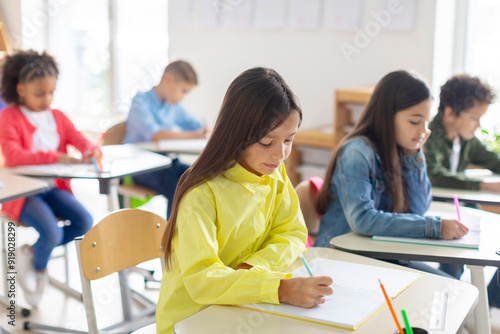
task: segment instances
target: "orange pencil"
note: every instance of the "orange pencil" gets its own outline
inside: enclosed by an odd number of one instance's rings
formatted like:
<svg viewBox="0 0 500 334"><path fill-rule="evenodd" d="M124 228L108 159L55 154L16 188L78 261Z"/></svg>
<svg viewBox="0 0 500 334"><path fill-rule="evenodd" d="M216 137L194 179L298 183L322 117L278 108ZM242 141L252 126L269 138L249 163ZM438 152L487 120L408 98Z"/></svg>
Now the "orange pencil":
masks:
<svg viewBox="0 0 500 334"><path fill-rule="evenodd" d="M381 286L381 288L387 303L389 308L396 323L398 330L400 334L405 333L402 329L399 322L397 318L394 310L388 296L384 287L380 280L379 278L380 288Z"/></svg>

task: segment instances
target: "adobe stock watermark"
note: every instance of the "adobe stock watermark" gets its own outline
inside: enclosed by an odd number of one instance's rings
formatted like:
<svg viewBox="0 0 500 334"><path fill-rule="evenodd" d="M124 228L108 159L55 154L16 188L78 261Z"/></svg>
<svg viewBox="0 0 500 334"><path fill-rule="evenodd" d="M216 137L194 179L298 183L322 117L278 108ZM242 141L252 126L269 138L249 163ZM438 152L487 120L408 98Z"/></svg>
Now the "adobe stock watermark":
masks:
<svg viewBox="0 0 500 334"><path fill-rule="evenodd" d="M384 27L388 26L394 17L402 13L403 7L399 0L390 0L387 4L387 9L382 9L378 11L372 11L371 14L373 20L368 21L365 25L363 30L358 30L351 45L351 43L344 42L340 44L340 48L343 55L347 62L351 63L353 56L358 55L371 44L372 40L380 34L383 26Z"/></svg>

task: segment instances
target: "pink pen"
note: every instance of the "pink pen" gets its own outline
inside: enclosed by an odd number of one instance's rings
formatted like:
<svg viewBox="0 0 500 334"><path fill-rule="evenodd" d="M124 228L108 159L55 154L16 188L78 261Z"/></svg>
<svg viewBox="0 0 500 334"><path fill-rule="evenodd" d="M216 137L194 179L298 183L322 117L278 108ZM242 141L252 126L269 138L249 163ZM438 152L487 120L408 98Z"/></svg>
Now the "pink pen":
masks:
<svg viewBox="0 0 500 334"><path fill-rule="evenodd" d="M458 197L455 193L454 196L454 201L456 208L458 219L459 222L461 222L461 218L459 208L459 204Z"/></svg>

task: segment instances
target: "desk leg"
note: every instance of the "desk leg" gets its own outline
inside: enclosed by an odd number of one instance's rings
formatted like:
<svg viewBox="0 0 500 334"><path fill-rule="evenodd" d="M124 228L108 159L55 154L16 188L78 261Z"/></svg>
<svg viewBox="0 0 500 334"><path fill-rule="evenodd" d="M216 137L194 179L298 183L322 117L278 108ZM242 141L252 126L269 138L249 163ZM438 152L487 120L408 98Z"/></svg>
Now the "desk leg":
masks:
<svg viewBox="0 0 500 334"><path fill-rule="evenodd" d="M467 265L471 272L471 283L478 288L479 292L478 301L474 311L475 318L476 334L491 334L491 327L490 322L488 300L484 274L484 267L482 266Z"/></svg>
<svg viewBox="0 0 500 334"><path fill-rule="evenodd" d="M112 212L118 210L119 208L118 193L119 179L115 178L116 179L109 180L109 192L107 193L108 205L109 211Z"/></svg>

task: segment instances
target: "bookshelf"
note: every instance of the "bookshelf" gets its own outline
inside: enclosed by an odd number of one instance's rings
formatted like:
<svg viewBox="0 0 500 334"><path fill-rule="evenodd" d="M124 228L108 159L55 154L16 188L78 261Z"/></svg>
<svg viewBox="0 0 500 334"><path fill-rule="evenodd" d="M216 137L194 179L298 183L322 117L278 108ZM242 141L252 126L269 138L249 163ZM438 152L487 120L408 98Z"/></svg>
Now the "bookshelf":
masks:
<svg viewBox="0 0 500 334"><path fill-rule="evenodd" d="M327 167L326 157L329 156L339 141L347 134L359 115L359 111L367 104L373 92L373 87L353 87L337 89L335 92L334 124L325 125L311 129L301 130L296 134L292 151L286 162L287 173L291 181L294 186L301 181L301 173L296 169L300 169L306 164L310 164L315 165L319 169Z"/></svg>

